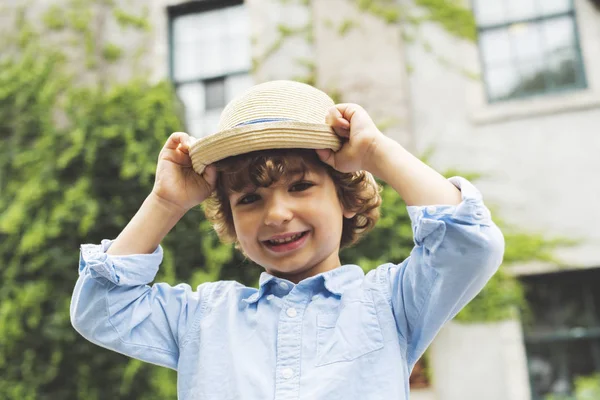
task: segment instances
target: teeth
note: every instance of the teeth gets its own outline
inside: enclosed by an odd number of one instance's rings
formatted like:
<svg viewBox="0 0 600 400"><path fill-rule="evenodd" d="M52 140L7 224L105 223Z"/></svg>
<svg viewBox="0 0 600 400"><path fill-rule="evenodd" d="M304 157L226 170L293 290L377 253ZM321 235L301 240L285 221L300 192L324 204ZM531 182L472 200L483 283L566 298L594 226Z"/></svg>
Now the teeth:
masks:
<svg viewBox="0 0 600 400"><path fill-rule="evenodd" d="M272 244L279 244L288 243L297 239L303 234L301 233L300 233L284 239L269 240L268 242Z"/></svg>

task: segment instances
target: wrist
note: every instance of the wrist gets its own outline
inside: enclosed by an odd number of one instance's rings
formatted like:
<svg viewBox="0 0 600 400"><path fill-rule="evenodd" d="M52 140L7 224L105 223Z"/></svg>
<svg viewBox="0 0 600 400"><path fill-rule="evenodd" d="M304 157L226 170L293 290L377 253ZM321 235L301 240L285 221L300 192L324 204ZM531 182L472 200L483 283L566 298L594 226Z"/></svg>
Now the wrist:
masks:
<svg viewBox="0 0 600 400"><path fill-rule="evenodd" d="M377 177L385 180L386 170L389 166L388 160L394 157L400 157L401 155L398 150L403 149L399 143L388 137L381 133L373 142L368 154L367 161L362 168Z"/></svg>
<svg viewBox="0 0 600 400"><path fill-rule="evenodd" d="M152 210L153 214L158 215L161 219L172 220L178 220L184 216L188 209L170 201L165 199L153 191L149 195L144 202L143 207L146 207Z"/></svg>

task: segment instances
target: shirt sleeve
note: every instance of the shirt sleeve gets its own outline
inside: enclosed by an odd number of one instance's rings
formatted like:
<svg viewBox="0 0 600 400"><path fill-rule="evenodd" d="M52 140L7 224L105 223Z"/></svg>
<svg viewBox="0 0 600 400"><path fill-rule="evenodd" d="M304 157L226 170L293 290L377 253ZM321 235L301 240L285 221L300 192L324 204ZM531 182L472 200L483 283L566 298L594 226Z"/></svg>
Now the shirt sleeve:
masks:
<svg viewBox="0 0 600 400"><path fill-rule="evenodd" d="M451 319L469 302L479 293L501 264L504 252L504 238L498 227L492 221L490 212L483 203L481 193L470 183L461 177L455 177L448 180L461 190L462 202L455 206L409 206L408 210L411 220L415 245L409 258L399 265L388 264L383 267L385 279L390 290L391 303L399 332L406 346L406 359L411 369L424 352L444 324Z"/></svg>
<svg viewBox="0 0 600 400"><path fill-rule="evenodd" d="M79 275L71 301L70 314L72 325L83 337L98 345L141 360L177 370L179 355L179 344L197 312L201 311L200 290L194 292L189 285L181 284L176 286L160 283L148 286L154 279L163 256L160 245L152 254L145 254L125 256L113 256L105 253L112 242L104 239L101 245L81 245Z"/></svg>

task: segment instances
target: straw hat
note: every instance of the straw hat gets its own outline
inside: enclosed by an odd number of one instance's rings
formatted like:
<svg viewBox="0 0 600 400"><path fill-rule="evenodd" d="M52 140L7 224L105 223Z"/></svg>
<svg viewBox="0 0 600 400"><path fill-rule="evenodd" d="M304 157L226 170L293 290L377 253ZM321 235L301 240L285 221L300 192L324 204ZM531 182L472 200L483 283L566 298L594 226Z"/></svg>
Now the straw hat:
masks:
<svg viewBox="0 0 600 400"><path fill-rule="evenodd" d="M334 101L325 93L309 85L297 82L279 80L256 85L230 102L222 112L217 132L195 142L189 150L194 170L201 175L207 165L228 157L259 150L291 148L326 149L339 150L343 142L325 122L328 110L335 105Z"/></svg>

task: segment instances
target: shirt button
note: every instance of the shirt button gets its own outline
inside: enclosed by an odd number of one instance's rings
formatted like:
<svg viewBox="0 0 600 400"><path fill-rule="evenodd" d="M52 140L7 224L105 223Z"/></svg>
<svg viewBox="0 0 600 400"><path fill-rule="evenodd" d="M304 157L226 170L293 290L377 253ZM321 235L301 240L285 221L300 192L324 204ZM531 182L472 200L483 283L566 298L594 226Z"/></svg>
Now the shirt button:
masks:
<svg viewBox="0 0 600 400"><path fill-rule="evenodd" d="M286 312L286 313L289 317L293 318L297 316L297 310L294 308L288 308Z"/></svg>
<svg viewBox="0 0 600 400"><path fill-rule="evenodd" d="M433 213L434 215L437 210L435 206L428 206L426 209L427 213L432 215Z"/></svg>
<svg viewBox="0 0 600 400"><path fill-rule="evenodd" d="M289 285L285 282L279 282L279 287L284 290L287 290L289 287Z"/></svg>
<svg viewBox="0 0 600 400"><path fill-rule="evenodd" d="M319 297L319 295L316 295L312 296L312 301L316 301Z"/></svg>
<svg viewBox="0 0 600 400"><path fill-rule="evenodd" d="M292 377L294 375L294 371L290 368L286 368L282 370L282 376L284 379L288 379Z"/></svg>
<svg viewBox="0 0 600 400"><path fill-rule="evenodd" d="M275 296L272 294L271 294L267 296L267 300L272 300Z"/></svg>

